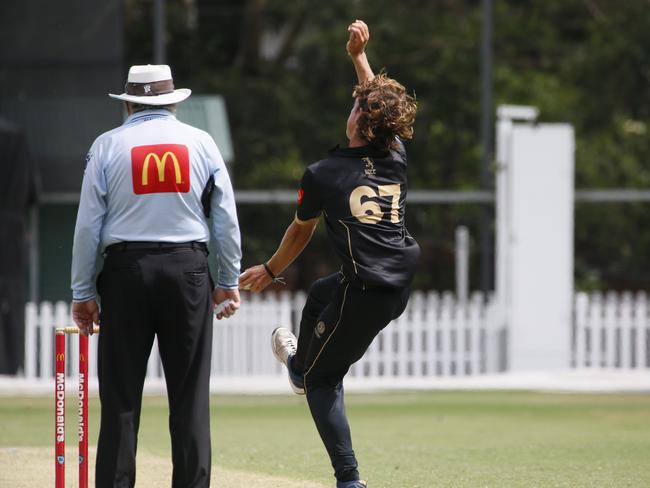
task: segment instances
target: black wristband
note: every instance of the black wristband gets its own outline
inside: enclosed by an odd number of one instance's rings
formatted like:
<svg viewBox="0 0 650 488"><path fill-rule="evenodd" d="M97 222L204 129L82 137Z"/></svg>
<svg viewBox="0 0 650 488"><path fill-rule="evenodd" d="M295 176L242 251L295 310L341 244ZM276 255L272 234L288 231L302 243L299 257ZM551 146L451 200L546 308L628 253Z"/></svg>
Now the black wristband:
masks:
<svg viewBox="0 0 650 488"><path fill-rule="evenodd" d="M263 263L263 266L268 275L271 277L274 282L276 279L276 277L272 272L267 264L268 263Z"/></svg>

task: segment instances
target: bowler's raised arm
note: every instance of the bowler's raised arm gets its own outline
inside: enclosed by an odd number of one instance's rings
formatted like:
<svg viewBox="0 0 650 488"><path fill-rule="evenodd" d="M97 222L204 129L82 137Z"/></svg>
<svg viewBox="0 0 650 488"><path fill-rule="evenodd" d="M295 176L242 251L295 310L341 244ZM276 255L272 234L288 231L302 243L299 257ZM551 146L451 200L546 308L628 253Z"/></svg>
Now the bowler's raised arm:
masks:
<svg viewBox="0 0 650 488"><path fill-rule="evenodd" d="M346 45L346 49L353 62L359 83L370 80L374 78L374 74L370 66L365 52L365 48L369 40L370 36L368 26L362 20L355 20L348 28L350 35Z"/></svg>

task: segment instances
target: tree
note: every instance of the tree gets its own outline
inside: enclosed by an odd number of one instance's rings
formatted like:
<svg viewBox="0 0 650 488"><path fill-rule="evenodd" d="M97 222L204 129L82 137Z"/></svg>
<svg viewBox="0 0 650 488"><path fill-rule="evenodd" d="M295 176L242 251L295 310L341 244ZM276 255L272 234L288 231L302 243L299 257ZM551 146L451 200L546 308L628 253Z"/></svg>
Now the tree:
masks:
<svg viewBox="0 0 650 488"><path fill-rule="evenodd" d="M226 97L235 146L234 177L238 188L295 188L306 165L324 156L326 149L344 141L344 123L351 104L351 93L355 78L344 49L347 23L356 18L366 19L373 31L368 55L375 69L384 68L416 94L419 105L415 139L409 146L411 187L433 189L478 189L480 171L479 134L479 68L480 2L467 0L355 0L334 0L316 5L306 0L225 0L220 2L169 0L169 56L178 78L197 92L220 93ZM506 0L495 2L494 89L496 103L515 103L539 106L542 120L571 122L577 133L576 180L579 187L649 186L647 125L650 120L650 10L644 1L616 2L612 0ZM650 288L650 279L641 271L650 242L650 224L645 206L579 206L576 215L576 276L578 286ZM467 224L476 236L480 214L478 206L419 207L411 204L406 222L425 250L415 286L437 288L453 287L453 236L456 225ZM268 208L240 208L247 264L268 257L293 211L292 206ZM142 62L150 51L146 3L128 1L128 60ZM335 262L319 239L309 248L292 284L299 286ZM195 5L196 23L187 6Z"/></svg>

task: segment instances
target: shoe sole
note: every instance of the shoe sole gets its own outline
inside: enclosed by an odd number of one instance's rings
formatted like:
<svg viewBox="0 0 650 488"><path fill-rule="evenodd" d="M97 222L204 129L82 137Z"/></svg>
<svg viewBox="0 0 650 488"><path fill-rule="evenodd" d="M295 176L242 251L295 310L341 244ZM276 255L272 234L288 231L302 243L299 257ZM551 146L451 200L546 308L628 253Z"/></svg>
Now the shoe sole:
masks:
<svg viewBox="0 0 650 488"><path fill-rule="evenodd" d="M285 329L282 327L278 327L272 331L271 340L272 351L276 360L282 364L286 367L288 367L288 366L283 360L278 351L276 347L276 343L275 339L277 332L281 329Z"/></svg>
<svg viewBox="0 0 650 488"><path fill-rule="evenodd" d="M305 391L304 388L299 388L294 385L289 374L288 368L288 364L284 362L282 358L279 354L276 348L276 343L275 339L277 331L280 329L287 329L282 327L277 327L279 328L274 329L271 336L271 341L272 351L276 359L287 368L287 375L290 386L294 393L300 395L305 395Z"/></svg>

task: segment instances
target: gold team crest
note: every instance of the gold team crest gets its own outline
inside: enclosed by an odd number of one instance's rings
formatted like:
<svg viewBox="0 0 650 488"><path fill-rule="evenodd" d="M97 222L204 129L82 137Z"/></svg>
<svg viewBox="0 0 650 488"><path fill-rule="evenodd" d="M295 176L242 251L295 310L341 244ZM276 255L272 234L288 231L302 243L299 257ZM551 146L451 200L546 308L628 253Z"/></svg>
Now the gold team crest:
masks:
<svg viewBox="0 0 650 488"><path fill-rule="evenodd" d="M320 339L325 331L326 329L326 325L323 321L319 321L315 329L315 333L316 337Z"/></svg>
<svg viewBox="0 0 650 488"><path fill-rule="evenodd" d="M375 176L376 174L376 170L374 166L374 163L370 157L365 157L361 160L365 163L365 167L364 172L367 176Z"/></svg>

